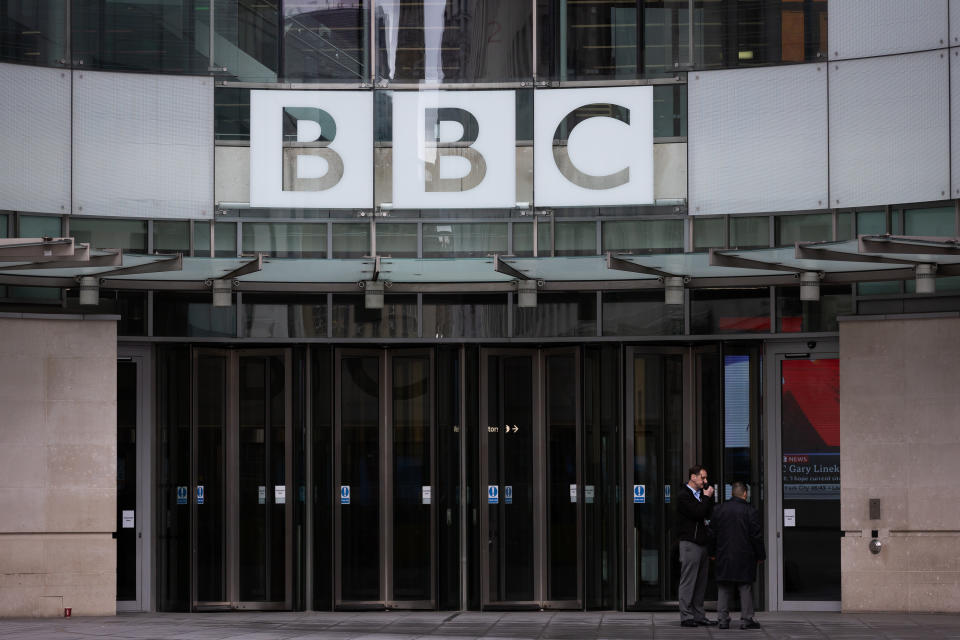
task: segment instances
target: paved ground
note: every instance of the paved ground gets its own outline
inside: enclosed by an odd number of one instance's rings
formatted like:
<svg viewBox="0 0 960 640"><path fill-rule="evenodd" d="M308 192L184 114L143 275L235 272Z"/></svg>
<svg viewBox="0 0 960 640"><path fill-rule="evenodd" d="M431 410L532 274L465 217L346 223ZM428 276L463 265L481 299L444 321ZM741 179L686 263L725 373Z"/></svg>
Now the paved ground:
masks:
<svg viewBox="0 0 960 640"><path fill-rule="evenodd" d="M260 613L231 613L169 614L122 614L116 617L37 619L0 619L0 638L11 640L30 638L84 640L92 638L215 640L234 638L246 640L304 640L308 639L353 640L411 640L422 638L465 640L469 638L498 639L551 639L562 640L712 638L841 639L846 640L872 639L908 640L960 638L960 615L913 614L759 613L756 618L763 624L763 629L741 631L735 618L730 630L722 631L715 628L680 628L677 613L569 612L482 613L470 612Z"/></svg>

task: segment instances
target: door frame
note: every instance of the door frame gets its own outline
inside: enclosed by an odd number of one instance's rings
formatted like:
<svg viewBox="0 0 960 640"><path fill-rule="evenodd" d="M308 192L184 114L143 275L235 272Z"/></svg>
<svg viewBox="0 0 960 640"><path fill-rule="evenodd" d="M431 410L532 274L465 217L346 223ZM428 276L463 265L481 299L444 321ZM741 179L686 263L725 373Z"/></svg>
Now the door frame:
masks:
<svg viewBox="0 0 960 640"><path fill-rule="evenodd" d="M191 370L190 481L188 487L188 503L190 510L190 605L192 611L203 611L237 609L250 610L291 610L293 599L293 510L292 399L292 349L287 347L234 349L202 346L191 349ZM259 602L241 601L239 597L239 542L238 538L239 500L239 360L246 356L281 356L284 366L284 479L287 488L284 515L285 526L284 541L284 601ZM226 600L222 602L197 601L197 462L198 400L196 392L199 359L201 355L211 355L225 358L225 406L223 443L224 495L224 589Z"/></svg>
<svg viewBox="0 0 960 640"><path fill-rule="evenodd" d="M621 493L624 497L621 513L622 525L621 533L622 539L621 549L623 554L622 605L624 611L641 610L660 610L664 605L676 603L671 599L650 603L649 607L637 604L637 587L628 568L633 566L634 550L630 542L634 503L627 497L632 496L632 462L634 447L633 417L634 413L634 355L666 356L678 354L681 358L683 388L681 438L683 460L680 468L684 468L696 458L700 448L699 412L697 406L701 383L699 371L694 371L694 354L703 351L703 347L639 345L631 345L624 348L622 380L623 388L623 449L621 457ZM683 478L669 479L664 476L663 481L669 480L671 484L683 482Z"/></svg>
<svg viewBox="0 0 960 640"><path fill-rule="evenodd" d="M781 416L781 362L792 359L839 358L839 342L837 337L804 341L767 341L764 346L764 411L766 426L766 459L765 480L767 488L765 499L767 504L766 523L768 546L768 560L766 564L767 592L767 609L771 611L841 611L841 601L811 601L783 600L783 522Z"/></svg>
<svg viewBox="0 0 960 640"><path fill-rule="evenodd" d="M137 417L136 436L137 492L135 516L136 552L136 586L137 596L135 600L116 601L117 612L153 611L154 606L154 596L152 587L155 561L153 539L153 506L154 471L153 456L154 447L153 436L153 366L152 349L150 345L121 343L117 347L117 361L133 361L137 370Z"/></svg>
<svg viewBox="0 0 960 640"><path fill-rule="evenodd" d="M532 405L533 509L533 539L535 544L544 540L544 474L543 401L541 367L541 350L535 347L520 348L480 348L480 380L478 438L478 457L479 485L481 498L485 495L490 482L488 466L488 435L491 424L489 413L489 357L494 356L529 356L531 360L532 381L531 385L533 392ZM535 610L541 608L545 593L544 574L544 545L540 544L539 549L534 555L534 599L529 601L491 601L489 597L490 587L489 506L485 500L481 499L479 536L480 550L480 610Z"/></svg>
<svg viewBox="0 0 960 640"><path fill-rule="evenodd" d="M333 469L333 489L339 493L343 476L341 449L342 435L342 387L341 364L345 357L377 357L379 414L378 419L378 485L379 503L377 507L379 538L380 565L378 573L380 600L344 600L342 594L342 505L339 500L334 500L333 535L334 575L333 603L335 610L350 610L383 608L396 610L437 609L437 479L436 460L437 450L435 349L422 347L368 348L338 347L333 352L334 380ZM428 359L429 390L429 423L427 427L430 437L429 445L431 494L429 531L430 535L430 598L426 600L396 600L393 587L394 564L393 535L393 470L393 409L392 405L393 383L393 358L411 356Z"/></svg>

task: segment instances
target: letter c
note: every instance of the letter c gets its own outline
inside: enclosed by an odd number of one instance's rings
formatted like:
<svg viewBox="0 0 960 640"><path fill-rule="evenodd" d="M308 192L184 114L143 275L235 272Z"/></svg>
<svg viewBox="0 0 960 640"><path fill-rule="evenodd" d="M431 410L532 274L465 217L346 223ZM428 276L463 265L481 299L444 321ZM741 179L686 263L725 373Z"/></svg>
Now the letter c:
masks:
<svg viewBox="0 0 960 640"><path fill-rule="evenodd" d="M576 167L570 158L566 141L576 126L585 120L594 117L608 117L630 125L630 109L619 105L600 103L595 103L579 107L568 113L558 125L553 136L553 154L556 165L561 174L571 182L584 188L596 190L611 189L629 182L629 166L609 175L596 176L585 173Z"/></svg>

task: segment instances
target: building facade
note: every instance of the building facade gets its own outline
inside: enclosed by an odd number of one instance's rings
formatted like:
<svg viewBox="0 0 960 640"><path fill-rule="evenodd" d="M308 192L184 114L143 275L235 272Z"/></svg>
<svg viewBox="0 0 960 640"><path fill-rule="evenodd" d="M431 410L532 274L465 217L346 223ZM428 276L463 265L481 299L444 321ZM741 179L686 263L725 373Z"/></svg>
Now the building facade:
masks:
<svg viewBox="0 0 960 640"><path fill-rule="evenodd" d="M673 496L694 462L706 465L721 501L735 480L746 481L764 517L769 555L755 590L760 608L940 611L958 608L960 566L947 563L960 521L934 502L959 450L955 359L960 331L960 3L955 0L529 0L274 0L10 0L0 8L0 361L4 361L0 466L2 615L100 614L118 609L174 611L384 609L668 609L677 605L678 560Z"/></svg>

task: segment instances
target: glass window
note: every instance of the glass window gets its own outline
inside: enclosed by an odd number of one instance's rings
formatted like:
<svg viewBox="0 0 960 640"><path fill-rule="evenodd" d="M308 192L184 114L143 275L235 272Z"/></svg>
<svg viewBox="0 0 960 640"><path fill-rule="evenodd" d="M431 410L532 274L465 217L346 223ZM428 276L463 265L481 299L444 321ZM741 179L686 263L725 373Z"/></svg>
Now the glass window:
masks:
<svg viewBox="0 0 960 640"><path fill-rule="evenodd" d="M596 306L596 296L592 293L537 293L537 307L521 308L516 305L516 296L514 296L514 337L523 337L595 336L597 327Z"/></svg>
<svg viewBox="0 0 960 640"><path fill-rule="evenodd" d="M333 258L358 258L371 255L370 232L370 225L366 223L352 223L348 224L332 224L333 244Z"/></svg>
<svg viewBox="0 0 960 640"><path fill-rule="evenodd" d="M92 248L100 249L109 248L118 248L127 253L147 253L147 224L146 220L98 219L73 216L70 221L70 232L77 242L88 242Z"/></svg>
<svg viewBox="0 0 960 640"><path fill-rule="evenodd" d="M878 235L887 233L886 215L884 211L864 211L856 213L857 235Z"/></svg>
<svg viewBox="0 0 960 640"><path fill-rule="evenodd" d="M684 307L680 305L665 305L664 295L661 289L646 291L616 292L604 292L602 299L602 335L610 336L681 335L684 330Z"/></svg>
<svg viewBox="0 0 960 640"><path fill-rule="evenodd" d="M680 67L688 64L689 6L687 0L665 0L639 3L634 0L538 0L539 73L541 77L557 80L627 79L641 77L658 77L675 74Z"/></svg>
<svg viewBox="0 0 960 640"><path fill-rule="evenodd" d="M49 66L60 65L67 57L67 4L69 0L5 0L0 11L0 60Z"/></svg>
<svg viewBox="0 0 960 640"><path fill-rule="evenodd" d="M857 283L857 292L858 296L886 295L893 294L897 294L901 293L902 287L902 281L885 281L863 282Z"/></svg>
<svg viewBox="0 0 960 640"><path fill-rule="evenodd" d="M504 223L435 223L423 224L423 257L428 258L451 257L483 257L494 253L503 254L507 252L507 232L508 224Z"/></svg>
<svg viewBox="0 0 960 640"><path fill-rule="evenodd" d="M603 251L629 251L645 253L659 253L682 252L684 247L683 236L683 219L667 219L665 220L619 221L605 221L602 228L603 240Z"/></svg>
<svg viewBox="0 0 960 640"><path fill-rule="evenodd" d="M342 82L361 82L368 77L366 46L367 39L368 0L325 0L321 2L314 0L283 0L283 76L286 81L295 82L335 81Z"/></svg>
<svg viewBox="0 0 960 640"><path fill-rule="evenodd" d="M655 85L653 90L654 138L687 137L687 84L681 84L677 85Z"/></svg>
<svg viewBox="0 0 960 640"><path fill-rule="evenodd" d="M836 240L840 241L849 240L855 237L853 226L854 215L850 212L841 212L837 214L837 229Z"/></svg>
<svg viewBox="0 0 960 640"><path fill-rule="evenodd" d="M935 208L921 209L909 209L904 211L904 234L910 236L957 237L956 222L956 213L953 206Z"/></svg>
<svg viewBox="0 0 960 640"><path fill-rule="evenodd" d="M213 56L214 66L222 68L235 79L254 82L274 82L278 80L282 26L280 2L239 2L235 0L204 0L204 2L213 2L214 18L216 34Z"/></svg>
<svg viewBox="0 0 960 640"><path fill-rule="evenodd" d="M214 257L235 257L237 254L237 230L236 223L230 222L219 222L214 225Z"/></svg>
<svg viewBox="0 0 960 640"><path fill-rule="evenodd" d="M170 293L159 291L154 294L154 335L165 337L233 337L236 333L236 311L234 307L213 307L211 293L195 294Z"/></svg>
<svg viewBox="0 0 960 640"><path fill-rule="evenodd" d="M174 252L188 253L190 249L190 225L188 221L154 221L153 226L154 234L153 245L154 251L159 253Z"/></svg>
<svg viewBox="0 0 960 640"><path fill-rule="evenodd" d="M74 287L66 290L66 308L76 313L90 313L119 315L120 319L117 325L117 334L123 336L147 336L146 310L147 306L147 294L143 292L120 290L110 290L100 289L98 306L80 306L79 301L79 287Z"/></svg>
<svg viewBox="0 0 960 640"><path fill-rule="evenodd" d="M776 216L776 246L789 246L798 241L802 242L815 241L829 241L833 239L833 223L832 214L828 213L797 215Z"/></svg>
<svg viewBox="0 0 960 640"><path fill-rule="evenodd" d="M62 223L60 217L52 216L34 216L21 214L19 217L19 227L17 237L26 238L58 237L62 237Z"/></svg>
<svg viewBox="0 0 960 640"><path fill-rule="evenodd" d="M326 224L273 223L259 222L243 222L242 227L243 241L242 250L244 254L262 253L274 257L318 258L326 256Z"/></svg>
<svg viewBox="0 0 960 640"><path fill-rule="evenodd" d="M561 222L557 221L554 228L555 238L555 256L593 255L597 255L597 231L595 222Z"/></svg>
<svg viewBox="0 0 960 640"><path fill-rule="evenodd" d="M283 296L252 294L244 294L243 300L244 336L254 338L322 338L327 336L327 296Z"/></svg>
<svg viewBox="0 0 960 640"><path fill-rule="evenodd" d="M250 130L250 90L245 88L227 87L214 87L214 120L215 140L220 141L240 140L244 141L249 140Z"/></svg>
<svg viewBox="0 0 960 640"><path fill-rule="evenodd" d="M771 328L770 321L770 295L768 287L743 289L690 289L690 300L691 332L696 334L769 332Z"/></svg>
<svg viewBox="0 0 960 640"><path fill-rule="evenodd" d="M404 3L394 0L376 0L374 17L377 37L377 79L411 82L494 82L532 79L532 5L528 2L507 2L491 3L484 0L462 0L455 2L440 0L412 0Z"/></svg>
<svg viewBox="0 0 960 640"><path fill-rule="evenodd" d="M209 74L209 30L210 0L72 0L71 10L72 32L72 57L83 64L84 68L153 71L176 74ZM246 3L233 2L234 12ZM218 14L217 22L227 17Z"/></svg>
<svg viewBox="0 0 960 640"><path fill-rule="evenodd" d="M507 333L507 297L503 294L491 294L489 295L446 295L442 296L424 295L422 304L423 316L423 337L428 338L494 338L505 337Z"/></svg>
<svg viewBox="0 0 960 640"><path fill-rule="evenodd" d="M853 313L853 301L850 286L820 286L820 301L800 301L799 287L777 287L777 313L778 331L783 333L798 332L821 332L838 330L837 316Z"/></svg>
<svg viewBox="0 0 960 640"><path fill-rule="evenodd" d="M694 30L695 66L701 68L739 67L819 60L827 58L827 0L754 0L747 2L736 0L695 0Z"/></svg>
<svg viewBox="0 0 960 640"><path fill-rule="evenodd" d="M0 214L0 238L6 238L10 236L9 224L10 216L7 214Z"/></svg>
<svg viewBox="0 0 960 640"><path fill-rule="evenodd" d="M394 295L386 294L384 298L383 309L365 309L364 295L337 295L333 297L332 320L332 335L336 338L410 338L418 336L417 317L417 299L415 295Z"/></svg>
<svg viewBox="0 0 960 640"><path fill-rule="evenodd" d="M411 223L377 223L375 229L377 255L404 258L417 257L417 241L418 225Z"/></svg>
<svg viewBox="0 0 960 640"><path fill-rule="evenodd" d="M693 247L695 251L703 250L711 248L723 248L725 245L725 238L726 218L708 218L692 217L693 231Z"/></svg>
<svg viewBox="0 0 960 640"><path fill-rule="evenodd" d="M729 247L733 249L739 249L769 247L770 242L769 233L769 217L729 217Z"/></svg>
<svg viewBox="0 0 960 640"><path fill-rule="evenodd" d="M210 239L211 223L202 221L195 221L193 224L194 229L193 238L193 255L199 257L208 257L211 255L210 246Z"/></svg>
<svg viewBox="0 0 960 640"><path fill-rule="evenodd" d="M533 223L512 223L513 239L512 253L516 256L533 256Z"/></svg>

